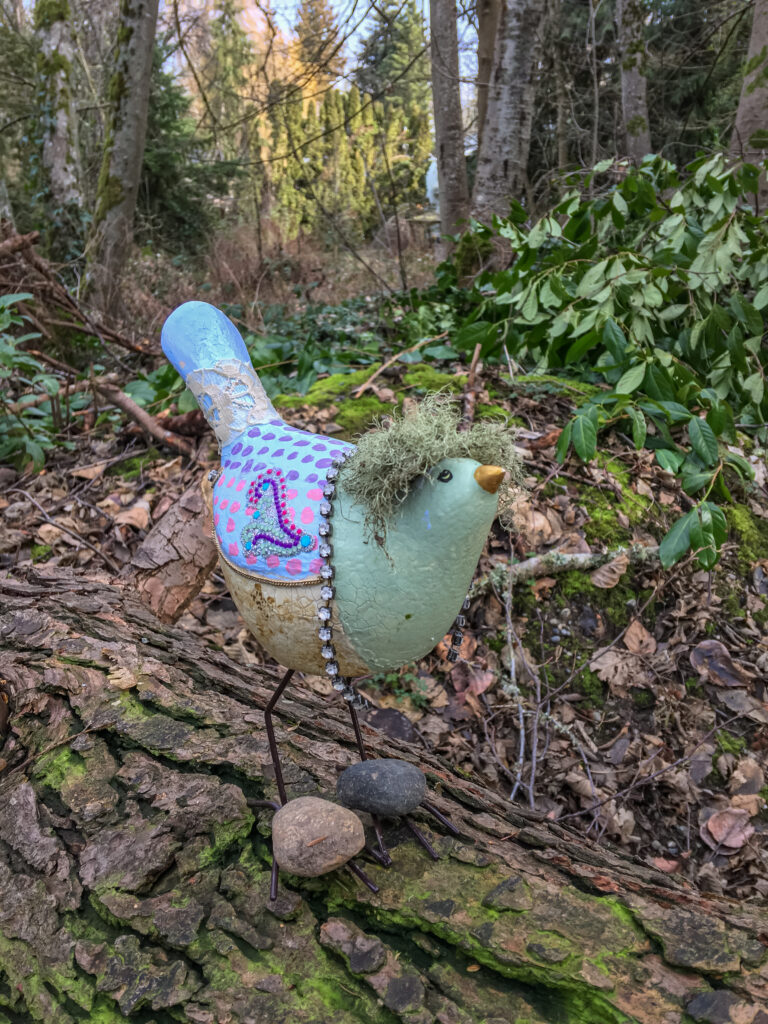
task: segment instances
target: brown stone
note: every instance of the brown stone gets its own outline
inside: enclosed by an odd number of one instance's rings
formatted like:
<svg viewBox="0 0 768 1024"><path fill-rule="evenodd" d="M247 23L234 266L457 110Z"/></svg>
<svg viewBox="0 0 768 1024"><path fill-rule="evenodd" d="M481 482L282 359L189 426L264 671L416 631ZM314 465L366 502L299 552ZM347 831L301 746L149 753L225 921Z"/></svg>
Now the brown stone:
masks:
<svg viewBox="0 0 768 1024"><path fill-rule="evenodd" d="M365 843L364 829L358 816L346 808L315 797L300 797L289 802L277 812L273 820L273 854L279 866L290 873L304 877L316 877L340 867L361 851Z"/></svg>

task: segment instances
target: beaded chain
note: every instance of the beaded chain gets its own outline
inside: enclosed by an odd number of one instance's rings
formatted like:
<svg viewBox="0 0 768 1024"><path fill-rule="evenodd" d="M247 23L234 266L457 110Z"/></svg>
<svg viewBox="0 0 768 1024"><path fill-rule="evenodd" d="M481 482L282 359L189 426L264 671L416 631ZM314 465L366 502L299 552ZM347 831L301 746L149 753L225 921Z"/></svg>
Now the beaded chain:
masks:
<svg viewBox="0 0 768 1024"><path fill-rule="evenodd" d="M470 603L470 598L468 595L463 602L461 612L457 615L452 627L453 631L451 641L451 647L447 654L447 660L453 663L457 662L459 658L459 649L464 638L464 634L463 630L466 625L466 618L463 613L469 609Z"/></svg>
<svg viewBox="0 0 768 1024"><path fill-rule="evenodd" d="M336 491L336 482L342 465L352 453L344 452L340 457L334 460L332 467L328 470L323 491L324 500L320 503L319 511L322 518L318 527L320 538L318 553L324 563L319 573L324 582L320 592L321 602L317 614L320 624L318 636L322 643L321 654L326 663L325 672L331 678L334 689L357 710L368 708L368 702L357 693L347 678L340 674L333 639L332 614L330 605L335 593L333 583L334 574L331 518L333 514L333 501Z"/></svg>

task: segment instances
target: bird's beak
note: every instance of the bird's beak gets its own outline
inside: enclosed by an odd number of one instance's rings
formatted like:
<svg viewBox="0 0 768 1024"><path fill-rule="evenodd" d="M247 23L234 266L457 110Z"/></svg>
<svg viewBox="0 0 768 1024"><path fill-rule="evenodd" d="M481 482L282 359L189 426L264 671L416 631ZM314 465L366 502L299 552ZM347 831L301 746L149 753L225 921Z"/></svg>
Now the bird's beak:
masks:
<svg viewBox="0 0 768 1024"><path fill-rule="evenodd" d="M493 495L497 492L505 473L503 469L497 466L489 465L481 465L474 471L474 476L480 487Z"/></svg>

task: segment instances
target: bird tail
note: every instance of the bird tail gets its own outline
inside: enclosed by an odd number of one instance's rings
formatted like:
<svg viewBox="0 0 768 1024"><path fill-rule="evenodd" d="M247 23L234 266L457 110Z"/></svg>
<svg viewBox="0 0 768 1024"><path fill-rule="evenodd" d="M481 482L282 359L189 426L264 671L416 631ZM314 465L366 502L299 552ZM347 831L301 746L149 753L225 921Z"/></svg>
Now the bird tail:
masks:
<svg viewBox="0 0 768 1024"><path fill-rule="evenodd" d="M210 304L199 301L190 301L178 307L167 319L162 329L161 342L165 355L183 378L216 435L221 447L231 443L250 426L278 417L253 367L246 347L237 329L222 311Z"/></svg>

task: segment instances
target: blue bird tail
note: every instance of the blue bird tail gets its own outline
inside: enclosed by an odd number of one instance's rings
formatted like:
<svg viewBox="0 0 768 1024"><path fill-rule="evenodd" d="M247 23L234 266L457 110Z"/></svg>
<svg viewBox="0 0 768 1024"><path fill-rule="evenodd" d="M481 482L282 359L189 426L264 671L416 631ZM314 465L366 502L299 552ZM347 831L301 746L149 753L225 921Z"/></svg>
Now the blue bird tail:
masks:
<svg viewBox="0 0 768 1024"><path fill-rule="evenodd" d="M191 390L222 448L236 439L250 426L279 418L253 368L246 346L237 329L221 310L205 302L190 301L177 308L167 319L162 329L161 342L164 353Z"/></svg>

